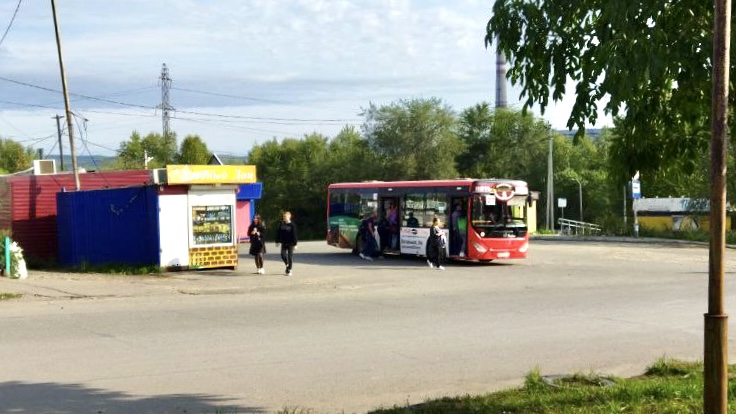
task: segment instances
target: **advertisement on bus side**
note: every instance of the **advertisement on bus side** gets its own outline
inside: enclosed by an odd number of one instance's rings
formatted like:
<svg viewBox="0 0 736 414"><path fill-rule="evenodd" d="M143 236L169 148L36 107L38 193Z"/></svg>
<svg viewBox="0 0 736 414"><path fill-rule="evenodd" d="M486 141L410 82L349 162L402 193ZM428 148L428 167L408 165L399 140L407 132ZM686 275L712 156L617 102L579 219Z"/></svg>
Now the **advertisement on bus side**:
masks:
<svg viewBox="0 0 736 414"><path fill-rule="evenodd" d="M356 218L348 216L334 216L329 218L329 227L330 229L328 242L333 245L343 248L353 248L361 221Z"/></svg>
<svg viewBox="0 0 736 414"><path fill-rule="evenodd" d="M425 256L426 254L427 243L430 232L430 228L412 228L402 227L400 233L400 249L402 254L418 255ZM447 229L442 229L445 235L445 239L449 241L449 234ZM446 248L446 253L449 253L449 244Z"/></svg>

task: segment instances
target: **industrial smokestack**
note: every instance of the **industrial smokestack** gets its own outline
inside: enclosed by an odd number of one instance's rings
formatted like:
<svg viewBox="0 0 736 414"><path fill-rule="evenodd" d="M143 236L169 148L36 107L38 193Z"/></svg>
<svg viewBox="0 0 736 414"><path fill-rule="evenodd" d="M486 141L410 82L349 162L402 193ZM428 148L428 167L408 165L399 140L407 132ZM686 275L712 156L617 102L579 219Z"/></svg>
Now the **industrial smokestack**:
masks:
<svg viewBox="0 0 736 414"><path fill-rule="evenodd" d="M501 49L500 50L498 39L496 39L497 48L496 59L496 95L495 100L496 104L496 108L507 108L506 76L506 62L505 57Z"/></svg>

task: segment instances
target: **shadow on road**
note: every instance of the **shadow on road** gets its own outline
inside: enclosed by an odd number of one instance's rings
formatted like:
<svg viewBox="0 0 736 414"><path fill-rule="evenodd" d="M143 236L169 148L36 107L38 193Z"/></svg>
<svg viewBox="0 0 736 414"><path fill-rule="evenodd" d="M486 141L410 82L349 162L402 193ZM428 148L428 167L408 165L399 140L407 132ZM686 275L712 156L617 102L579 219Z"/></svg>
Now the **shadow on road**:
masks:
<svg viewBox="0 0 736 414"><path fill-rule="evenodd" d="M62 414L90 413L95 414L125 414L129 413L146 414L181 414L226 412L231 413L266 413L266 409L227 404L229 399L222 397L193 394L169 395L140 397L114 391L90 388L77 384L7 382L0 384L0 412L4 413L43 414L47 413Z"/></svg>

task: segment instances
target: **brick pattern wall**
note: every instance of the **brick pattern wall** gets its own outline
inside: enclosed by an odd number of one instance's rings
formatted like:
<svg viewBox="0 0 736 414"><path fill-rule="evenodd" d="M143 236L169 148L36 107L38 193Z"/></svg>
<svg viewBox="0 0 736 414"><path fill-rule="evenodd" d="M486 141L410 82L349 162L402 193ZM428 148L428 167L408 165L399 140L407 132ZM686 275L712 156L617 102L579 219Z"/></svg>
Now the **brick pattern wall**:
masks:
<svg viewBox="0 0 736 414"><path fill-rule="evenodd" d="M189 253L189 267L198 269L207 268L230 267L237 267L238 263L238 255L237 246L217 246L213 247L206 247L190 248Z"/></svg>

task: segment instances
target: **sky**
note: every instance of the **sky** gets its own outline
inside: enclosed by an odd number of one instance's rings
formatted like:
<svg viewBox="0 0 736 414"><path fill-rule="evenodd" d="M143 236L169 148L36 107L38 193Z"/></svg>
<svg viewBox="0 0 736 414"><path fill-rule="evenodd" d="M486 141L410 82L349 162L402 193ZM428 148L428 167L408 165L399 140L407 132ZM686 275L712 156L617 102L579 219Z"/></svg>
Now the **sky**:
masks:
<svg viewBox="0 0 736 414"><path fill-rule="evenodd" d="M213 152L224 155L246 155L252 146L274 138L301 137L314 131L332 137L346 125L361 126L361 111L371 103L382 105L405 99L438 97L458 112L481 101L495 103L495 54L484 46L485 27L491 15L492 0L330 0L121 0L113 1L57 0L57 10L72 110L75 114L75 142L81 154L112 155L134 130L144 134L162 131L161 111L162 93L159 81L163 63L167 66L172 83L168 101L175 110L169 123L180 139L189 134L198 134ZM58 152L55 115L65 115L50 0L1 0L0 5L0 36L9 28L0 46L0 135L49 152ZM543 116L556 129L564 129L573 102L570 96L546 110ZM519 86L507 86L509 106L520 109ZM601 117L597 127L610 123L610 118ZM68 141L63 148L68 155Z"/></svg>

